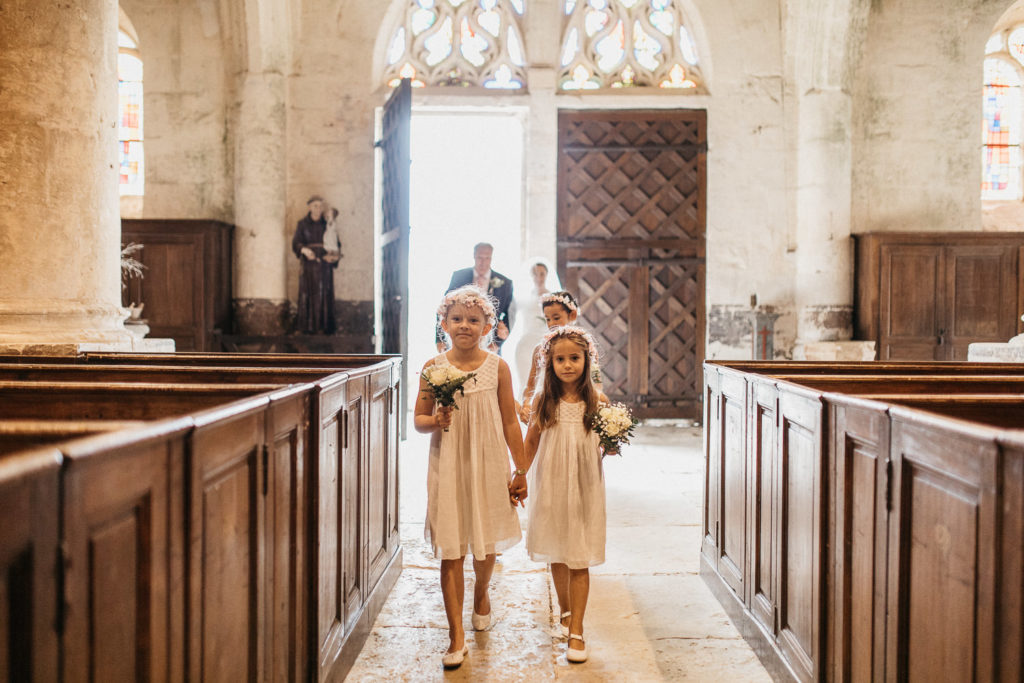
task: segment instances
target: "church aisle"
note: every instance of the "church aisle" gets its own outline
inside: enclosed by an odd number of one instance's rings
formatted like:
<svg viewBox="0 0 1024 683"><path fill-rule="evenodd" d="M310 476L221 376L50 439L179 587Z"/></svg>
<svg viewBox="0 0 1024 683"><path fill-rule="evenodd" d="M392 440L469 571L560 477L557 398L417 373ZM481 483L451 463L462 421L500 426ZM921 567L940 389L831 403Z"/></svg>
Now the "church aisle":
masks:
<svg viewBox="0 0 1024 683"><path fill-rule="evenodd" d="M529 561L522 543L498 558L490 591L495 618L489 632L472 632L469 622L472 597L472 564L466 561L466 623L469 654L460 669L444 672L439 658L447 643L447 628L440 596L438 565L423 537L427 438L412 431L401 451L403 573L377 619L364 648L346 680L361 681L765 681L771 680L698 575L702 465L700 430L661 426L642 428L625 456L605 458L608 517L607 563L591 570L591 592L585 624L590 658L585 664L568 664L563 639L552 637L557 603L546 567Z"/></svg>

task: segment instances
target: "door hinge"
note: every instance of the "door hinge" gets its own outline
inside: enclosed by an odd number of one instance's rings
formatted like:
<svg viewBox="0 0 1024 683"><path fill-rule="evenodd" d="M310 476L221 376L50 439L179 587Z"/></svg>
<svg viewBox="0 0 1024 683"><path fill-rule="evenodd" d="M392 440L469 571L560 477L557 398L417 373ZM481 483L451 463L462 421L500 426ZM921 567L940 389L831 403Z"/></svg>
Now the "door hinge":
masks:
<svg viewBox="0 0 1024 683"><path fill-rule="evenodd" d="M269 451L268 447L265 443L262 448L262 470L263 474L262 491L264 496L266 496L268 492L268 487Z"/></svg>

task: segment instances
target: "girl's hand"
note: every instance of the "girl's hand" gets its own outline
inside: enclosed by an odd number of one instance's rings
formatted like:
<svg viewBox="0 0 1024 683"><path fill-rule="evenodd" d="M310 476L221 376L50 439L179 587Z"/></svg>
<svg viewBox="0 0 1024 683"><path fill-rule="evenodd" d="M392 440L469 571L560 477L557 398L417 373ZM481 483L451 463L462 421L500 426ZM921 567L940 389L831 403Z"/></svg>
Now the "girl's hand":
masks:
<svg viewBox="0 0 1024 683"><path fill-rule="evenodd" d="M519 505L525 507L524 501L527 497L527 485L526 476L521 474L517 474L511 480L508 487L511 501L513 506Z"/></svg>
<svg viewBox="0 0 1024 683"><path fill-rule="evenodd" d="M607 448L601 447L602 452L602 456L615 455L619 455L618 449L613 447L611 448Z"/></svg>
<svg viewBox="0 0 1024 683"><path fill-rule="evenodd" d="M453 407L449 406L438 406L435 413L435 421L439 429L447 429L452 423Z"/></svg>
<svg viewBox="0 0 1024 683"><path fill-rule="evenodd" d="M528 426L532 412L530 407L528 403L524 403L519 406L518 413L520 421Z"/></svg>

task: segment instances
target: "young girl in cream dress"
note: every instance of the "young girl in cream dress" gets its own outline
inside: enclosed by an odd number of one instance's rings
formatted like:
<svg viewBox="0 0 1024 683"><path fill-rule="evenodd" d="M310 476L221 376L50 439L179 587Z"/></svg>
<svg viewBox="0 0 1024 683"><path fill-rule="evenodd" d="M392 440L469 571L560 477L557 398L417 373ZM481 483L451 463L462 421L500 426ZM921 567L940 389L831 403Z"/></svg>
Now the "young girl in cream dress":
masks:
<svg viewBox="0 0 1024 683"><path fill-rule="evenodd" d="M583 635L583 622L589 591L589 567L604 563L606 531L605 492L599 439L586 422L585 416L596 411L599 404L608 401L593 383L592 367L596 357L595 345L589 333L578 326L554 328L545 338L540 349L543 384L536 398L525 441L529 475L528 482L526 547L531 559L549 564L561 611L560 625L568 639L566 655L569 662L586 662L587 651Z"/></svg>
<svg viewBox="0 0 1024 683"><path fill-rule="evenodd" d="M471 285L447 293L438 310L442 329L451 341L451 349L428 362L425 367L451 365L462 371L476 373L464 386L464 394L456 395L457 409L437 407L426 382L422 378L415 408L414 429L431 435L427 483L429 500L424 534L441 560L440 576L443 600L449 627L450 645L441 660L446 667L459 667L468 652L462 620L464 595L464 558L472 552L475 577L472 624L475 630L487 630L492 614L487 590L497 554L519 542L522 537L512 489L525 496L525 462L521 429L518 423L509 367L500 357L484 349L495 323L495 307L487 293ZM516 472L510 472L509 452L515 463Z"/></svg>

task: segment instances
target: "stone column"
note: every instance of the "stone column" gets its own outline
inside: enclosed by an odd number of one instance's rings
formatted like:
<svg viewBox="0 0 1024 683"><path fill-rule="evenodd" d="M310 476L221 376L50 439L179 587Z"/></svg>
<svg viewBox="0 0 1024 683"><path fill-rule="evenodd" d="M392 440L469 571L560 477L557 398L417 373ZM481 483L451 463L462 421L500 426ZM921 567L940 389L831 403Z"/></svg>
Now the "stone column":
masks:
<svg viewBox="0 0 1024 683"><path fill-rule="evenodd" d="M0 353L72 354L81 349L130 348L130 336L121 324L127 313L120 307L120 230L117 164L117 0L65 0L55 3L32 0L4 0L0 7L0 274Z"/></svg>
<svg viewBox="0 0 1024 683"><path fill-rule="evenodd" d="M852 335L852 272L851 219L851 105L849 95L837 89L818 89L801 95L799 103L799 142L797 151L796 226L796 271L795 294L797 313L797 346L813 342L847 340Z"/></svg>
<svg viewBox="0 0 1024 683"><path fill-rule="evenodd" d="M281 73L245 73L239 77L239 106L236 129L235 210L235 274L236 323L241 333L282 333L288 312L286 264L288 258L294 258L290 250L293 225L286 226L286 188L287 176L285 146L286 133L285 78Z"/></svg>

